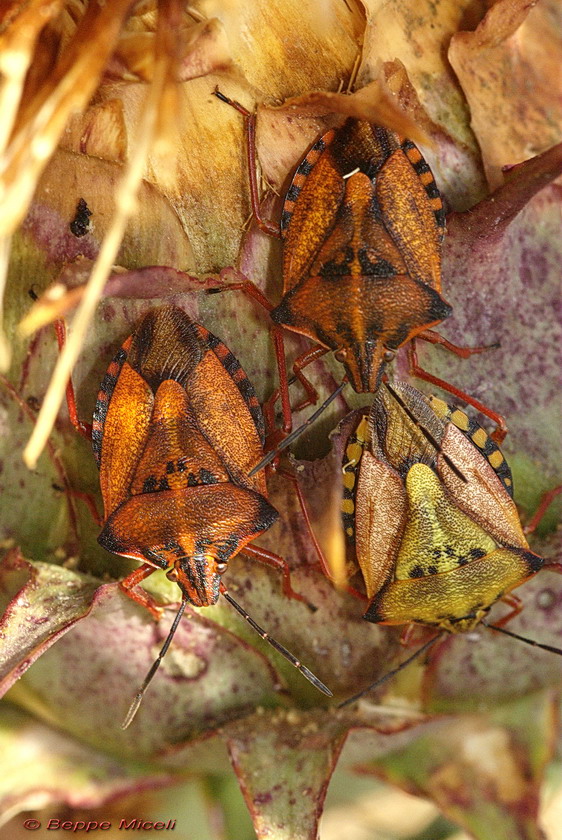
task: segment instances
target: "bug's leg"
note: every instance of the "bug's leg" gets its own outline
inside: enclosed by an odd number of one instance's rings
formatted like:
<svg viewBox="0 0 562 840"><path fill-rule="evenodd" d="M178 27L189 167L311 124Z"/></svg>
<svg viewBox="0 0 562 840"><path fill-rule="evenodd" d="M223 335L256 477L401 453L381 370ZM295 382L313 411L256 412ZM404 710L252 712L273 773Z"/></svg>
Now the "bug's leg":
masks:
<svg viewBox="0 0 562 840"><path fill-rule="evenodd" d="M469 347L459 346L449 341L438 333L428 329L418 334L415 339L420 339L432 344L441 346L461 358L468 358L473 355L485 352L489 350L496 349L500 346L499 341L490 345L474 347Z"/></svg>
<svg viewBox="0 0 562 840"><path fill-rule="evenodd" d="M261 216L259 202L259 192L256 163L257 159L255 138L256 130L256 114L249 111L239 103L225 96L217 87L213 94L223 102L231 106L243 116L246 136L246 149L252 212L257 225L264 232L277 238L281 238L279 226L274 224L271 220L264 220Z"/></svg>
<svg viewBox="0 0 562 840"><path fill-rule="evenodd" d="M26 355L21 368L21 374L18 389L18 393L23 393L28 379L31 362L36 352L42 334L42 330L40 328L33 336L26 352Z"/></svg>
<svg viewBox="0 0 562 840"><path fill-rule="evenodd" d="M103 518L99 513L95 502L93 496L88 493L69 486L61 487L57 485L53 485L54 489L64 492L73 498L82 501L88 509L96 525L100 527L103 525Z"/></svg>
<svg viewBox="0 0 562 840"><path fill-rule="evenodd" d="M306 376L302 375L302 370L308 365L324 356L330 350L320 345L315 345L307 350L297 357L293 363L292 369L293 375L299 382L306 392L306 398L293 408L294 411L299 411L318 402L318 394L315 388Z"/></svg>
<svg viewBox="0 0 562 840"><path fill-rule="evenodd" d="M244 547L243 552L248 555L253 556L261 562L272 567L281 573L283 593L289 598L300 601L307 605L313 612L317 609L307 598L294 590L291 583L290 569L285 559L280 556L258 546L251 544Z"/></svg>
<svg viewBox="0 0 562 840"><path fill-rule="evenodd" d="M404 626L402 629L399 640L400 645L404 647L415 647L424 643L428 636L434 635L434 629L413 623L411 623Z"/></svg>
<svg viewBox="0 0 562 840"><path fill-rule="evenodd" d="M75 394L71 379L69 379L66 388L66 400L70 420L77 432L91 442L92 426L79 419L77 409ZM57 339L59 350L62 350L66 341L66 323L61 319L54 320L54 327Z"/></svg>
<svg viewBox="0 0 562 840"><path fill-rule="evenodd" d="M288 470L281 468L276 471L293 484L305 523L307 530L310 535L318 561L323 572L328 576L331 575L329 571L330 567L328 562L313 530L306 502L299 483L297 476Z"/></svg>
<svg viewBox="0 0 562 840"><path fill-rule="evenodd" d="M315 345L305 351L294 360L292 368L293 377L297 379L304 389L307 396L306 400L298 404L294 409L296 411L301 410L307 406L316 404L318 400L318 393L310 381L302 374L302 370L310 364L325 355L330 350L320 345Z"/></svg>
<svg viewBox="0 0 562 840"><path fill-rule="evenodd" d="M501 601L511 607L510 611L500 619L494 621L494 626L503 627L522 611L524 607L524 604L520 598L512 593L508 593L501 598Z"/></svg>
<svg viewBox="0 0 562 840"><path fill-rule="evenodd" d="M157 621L161 618L163 611L163 607L159 606L153 597L145 590L138 586L140 583L157 570L154 566L146 563L140 566L119 582L119 588L130 598L134 601L147 609Z"/></svg>
<svg viewBox="0 0 562 840"><path fill-rule="evenodd" d="M66 388L66 401L70 420L76 431L89 442L91 442L92 426L79 419L78 414L74 389L70 379ZM103 519L98 512L96 504L92 496L89 493L67 486L63 489L72 497L81 500L87 507L95 523L100 527L103 523ZM60 352L66 341L66 325L64 319L56 319L53 324Z"/></svg>
<svg viewBox="0 0 562 840"><path fill-rule="evenodd" d="M559 485L544 493L535 512L523 529L525 534L530 534L534 532L540 523L549 506L556 497L562 493L562 485Z"/></svg>
<svg viewBox="0 0 562 840"><path fill-rule="evenodd" d="M410 374L439 387L472 406L483 414L488 417L496 424L496 428L489 437L498 444L501 444L505 437L508 431L506 423L503 416L489 408L478 400L447 382L435 376L426 371L419 365L415 343L415 339L413 339L408 346L407 350L408 354Z"/></svg>

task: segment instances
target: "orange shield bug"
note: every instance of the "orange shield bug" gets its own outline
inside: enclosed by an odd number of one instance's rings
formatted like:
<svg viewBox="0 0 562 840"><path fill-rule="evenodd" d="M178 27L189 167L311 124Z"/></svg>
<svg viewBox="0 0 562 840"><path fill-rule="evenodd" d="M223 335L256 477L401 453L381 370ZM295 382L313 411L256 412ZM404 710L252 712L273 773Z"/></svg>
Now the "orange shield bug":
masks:
<svg viewBox="0 0 562 840"><path fill-rule="evenodd" d="M218 339L176 307L168 306L148 313L111 362L99 390L92 426L92 444L99 467L104 514L99 543L112 553L139 560L142 564L119 584L128 595L159 616L151 597L135 587L159 568L182 589L182 603L164 647L134 701L124 725L132 720L143 694L168 647L187 603L200 607L213 605L221 593L259 633L295 666L318 688L329 696L331 692L285 648L267 635L229 595L221 580L231 558L245 548L275 566L283 562L261 549L248 549L248 544L273 524L279 514L268 501L264 475L248 476L250 468L263 453L264 425L259 402L243 369L228 348Z"/></svg>
<svg viewBox="0 0 562 840"><path fill-rule="evenodd" d="M310 149L296 169L284 201L279 229L260 218L255 165L255 116L216 90L214 94L241 112L246 120L252 208L261 229L283 239L283 298L276 307L268 306L273 323L311 338L344 364L348 381L357 392L376 393L387 365L394 357L397 349L418 337L443 346L465 357L487 348L459 348L429 329L450 316L452 310L441 294L441 248L445 227L445 212L431 169L414 143L382 127L349 117L339 128L327 131ZM504 419L453 386L426 373L418 364L413 342L409 346L411 371L458 396L492 418L498 426L498 439L506 435ZM317 345L298 359L293 368L297 376L305 365L322 355ZM248 282L244 289L263 303L263 295Z"/></svg>
<svg viewBox="0 0 562 840"><path fill-rule="evenodd" d="M295 172L285 199L280 228L284 239L283 300L271 313L272 320L306 336L336 352L355 391L376 392L385 366L399 346L451 315L451 307L441 297L441 250L445 221L441 199L430 169L415 145L383 128L350 118L337 130L329 130L312 147Z"/></svg>
<svg viewBox="0 0 562 840"><path fill-rule="evenodd" d="M461 411L432 396L427 398L409 385L397 383L380 387L368 418L364 416L345 446L342 509L345 532L355 547L355 556L362 573L370 603L364 617L371 622L389 625L419 624L454 633L469 631L484 619L493 605L502 598L513 605L518 601L507 595L543 568L544 559L530 551L513 499L512 474L502 453L483 428ZM500 626L521 608L516 605L513 612L491 627L560 655L560 650L518 636ZM379 682L386 680L439 639L438 634Z"/></svg>

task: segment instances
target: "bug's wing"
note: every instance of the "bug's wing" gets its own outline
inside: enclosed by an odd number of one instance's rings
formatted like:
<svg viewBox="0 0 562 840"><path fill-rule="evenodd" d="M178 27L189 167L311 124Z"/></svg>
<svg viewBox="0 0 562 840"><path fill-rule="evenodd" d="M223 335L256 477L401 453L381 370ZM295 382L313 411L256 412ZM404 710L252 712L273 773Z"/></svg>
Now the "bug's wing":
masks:
<svg viewBox="0 0 562 840"><path fill-rule="evenodd" d="M504 545L528 548L516 507L493 469L479 451L453 423L448 423L442 442L442 450L449 456L468 481L464 483L446 464L440 453L437 458L439 475L458 507L478 523L499 542Z"/></svg>
<svg viewBox="0 0 562 840"><path fill-rule="evenodd" d="M125 361L122 367L109 400L103 424L103 437L101 443L100 472L100 483L106 517L126 498L140 456L144 448L148 436L154 400L153 392L147 382Z"/></svg>
<svg viewBox="0 0 562 840"><path fill-rule="evenodd" d="M217 454L199 430L186 392L180 384L173 380L166 380L158 388L155 399L148 433L143 451L136 466L129 492L134 495L206 484L215 484L229 481L229 475Z"/></svg>
<svg viewBox="0 0 562 840"><path fill-rule="evenodd" d="M397 150L388 158L376 179L376 191L377 201L383 216L385 225L403 257L409 273L415 278L429 285L437 291L441 289L440 254L441 232L436 221L433 203L438 202L441 207L441 200L429 198L423 185L415 173L410 163L402 150Z"/></svg>
<svg viewBox="0 0 562 840"><path fill-rule="evenodd" d="M261 410L253 389L239 363L224 344L200 325L192 321L183 310L173 306L166 306L148 313L134 335L128 358L129 362L149 384L155 394L165 380L175 381L185 390L195 426L208 441L209 447L204 448L206 461L211 458L210 449L216 454L216 460L224 465L234 480L259 492L265 493L265 480L262 472L248 480L247 473L262 458L263 448L260 433ZM186 431L183 442L188 443Z"/></svg>
<svg viewBox="0 0 562 840"><path fill-rule="evenodd" d="M366 450L362 455L355 499L355 535L356 555L365 581L368 597L373 597L393 572L407 518L407 499L402 480L396 472L376 458Z"/></svg>
<svg viewBox="0 0 562 840"><path fill-rule="evenodd" d="M228 374L222 362L214 351L208 351L193 371L188 381L187 388L197 426L205 436L235 482L265 495L266 489L263 471L249 478L248 473L263 457L263 446L253 418L234 378ZM240 378L245 377L243 370L238 366Z"/></svg>
<svg viewBox="0 0 562 840"><path fill-rule="evenodd" d="M302 175L302 187L293 191L297 198L293 206L290 224L285 234L284 241L283 270L284 293L290 290L300 279L308 274L309 268L316 254L334 225L337 212L345 192L345 183L338 169L337 163L329 152L325 152L305 179Z"/></svg>

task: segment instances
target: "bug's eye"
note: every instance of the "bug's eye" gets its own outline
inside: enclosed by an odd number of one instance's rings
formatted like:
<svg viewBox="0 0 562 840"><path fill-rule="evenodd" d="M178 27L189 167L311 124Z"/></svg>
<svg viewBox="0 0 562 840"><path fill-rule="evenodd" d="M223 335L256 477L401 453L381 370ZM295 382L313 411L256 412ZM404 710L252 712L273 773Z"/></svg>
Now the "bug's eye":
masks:
<svg viewBox="0 0 562 840"><path fill-rule="evenodd" d="M387 363L393 361L396 355L396 352L392 350L387 349L384 354L383 359L384 362Z"/></svg>
<svg viewBox="0 0 562 840"><path fill-rule="evenodd" d="M174 567L173 567L166 572L166 577L170 580L174 582L178 582L178 570Z"/></svg>
<svg viewBox="0 0 562 840"><path fill-rule="evenodd" d="M227 569L228 564L223 562L221 563L217 563L216 566L216 572L220 575L222 575Z"/></svg>
<svg viewBox="0 0 562 840"><path fill-rule="evenodd" d="M334 352L334 356L337 361L341 363L345 363L345 361L346 355L344 350L338 350Z"/></svg>

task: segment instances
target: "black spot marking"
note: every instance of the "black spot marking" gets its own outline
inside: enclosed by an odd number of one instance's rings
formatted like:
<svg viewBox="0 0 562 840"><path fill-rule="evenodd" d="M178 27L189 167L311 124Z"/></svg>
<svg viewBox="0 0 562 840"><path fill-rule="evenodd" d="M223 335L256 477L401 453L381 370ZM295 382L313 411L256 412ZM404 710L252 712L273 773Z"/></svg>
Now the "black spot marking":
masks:
<svg viewBox="0 0 562 840"><path fill-rule="evenodd" d="M142 556L149 562L160 567L165 568L169 565L166 559L155 551L149 548L142 550L141 551Z"/></svg>
<svg viewBox="0 0 562 840"><path fill-rule="evenodd" d="M288 227L292 216L292 212L284 210L281 217L280 226L281 232L284 233Z"/></svg>
<svg viewBox="0 0 562 840"><path fill-rule="evenodd" d="M417 565L412 568L409 573L409 577L413 579L424 577L425 575L423 568L421 566Z"/></svg>
<svg viewBox="0 0 562 840"><path fill-rule="evenodd" d="M438 227L445 228L446 224L446 216L444 208L440 208L439 210L434 210L434 214Z"/></svg>
<svg viewBox="0 0 562 840"><path fill-rule="evenodd" d="M156 477L152 475L148 477L144 480L142 493L150 493L155 492L158 488L158 483Z"/></svg>
<svg viewBox="0 0 562 840"><path fill-rule="evenodd" d="M437 566L431 565L427 567L427 575L432 576L432 575L436 575L438 572Z"/></svg>
<svg viewBox="0 0 562 840"><path fill-rule="evenodd" d="M362 273L367 276L384 277L391 277L396 275L396 270L392 264L386 260L382 259L377 259L374 261L370 259L369 250L371 249L361 248L358 252L358 257Z"/></svg>
<svg viewBox="0 0 562 840"><path fill-rule="evenodd" d="M176 540L171 540L163 546L163 550L167 552L174 553L178 558L182 558L185 556L185 552L183 548L180 543Z"/></svg>
<svg viewBox="0 0 562 840"><path fill-rule="evenodd" d="M224 367L231 376L233 376L240 369L241 365L231 351L228 352L221 361Z"/></svg>
<svg viewBox="0 0 562 840"><path fill-rule="evenodd" d="M208 469L202 468L199 473L199 482L204 485L214 484L218 483L216 478Z"/></svg>
<svg viewBox="0 0 562 840"><path fill-rule="evenodd" d="M169 475L170 474L174 473L176 468L174 461L168 461L166 465L166 471Z"/></svg>
<svg viewBox="0 0 562 840"><path fill-rule="evenodd" d="M350 266L354 259L354 249L350 246L345 248L344 252L336 259L325 262L321 267L319 271L319 276L330 278L330 277L345 276L350 274Z"/></svg>
<svg viewBox="0 0 562 840"><path fill-rule="evenodd" d="M209 333L209 347L215 351L220 347L221 348L216 354L219 360L233 380L253 420L261 442L263 446L265 439L265 423L259 402L252 384L245 373L243 378L234 379L234 374L238 372L241 368L240 363L231 351L217 338Z"/></svg>

